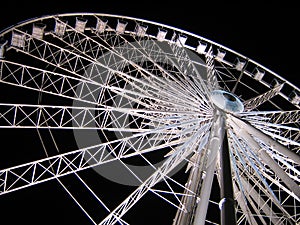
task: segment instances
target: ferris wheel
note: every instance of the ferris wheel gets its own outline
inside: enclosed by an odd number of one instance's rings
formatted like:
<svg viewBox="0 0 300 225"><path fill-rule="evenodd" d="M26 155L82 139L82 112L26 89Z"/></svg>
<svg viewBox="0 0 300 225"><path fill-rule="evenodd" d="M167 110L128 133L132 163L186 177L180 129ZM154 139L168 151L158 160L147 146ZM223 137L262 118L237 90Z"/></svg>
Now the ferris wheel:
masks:
<svg viewBox="0 0 300 225"><path fill-rule="evenodd" d="M198 35L170 26L146 20L118 15L87 13L53 15L30 19L3 30L0 34L0 128L2 148L0 159L0 204L1 214L8 217L12 222L28 220L32 224L44 224L49 220L64 224L96 224L103 225L122 224L165 224L180 225L227 224L272 224L291 225L300 223L300 174L299 109L300 95L298 87L262 65L226 47ZM37 214L42 215L42 221Z"/></svg>

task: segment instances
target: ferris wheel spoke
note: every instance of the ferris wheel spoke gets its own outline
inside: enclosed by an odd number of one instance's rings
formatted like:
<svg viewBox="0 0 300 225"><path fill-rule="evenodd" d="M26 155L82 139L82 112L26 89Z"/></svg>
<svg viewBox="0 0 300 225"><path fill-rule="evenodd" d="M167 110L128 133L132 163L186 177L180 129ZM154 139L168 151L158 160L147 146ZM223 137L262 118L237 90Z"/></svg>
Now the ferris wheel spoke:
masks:
<svg viewBox="0 0 300 225"><path fill-rule="evenodd" d="M276 192L282 190L288 193L291 197L299 200L298 197L288 190L279 182L277 177L273 178L270 176L274 176L274 172L269 175L269 170L261 163L259 158L255 154L252 150L248 149L243 150L244 148L236 136L231 132L231 136L234 141L233 148L238 159L235 164L237 167L235 171L240 171L237 177L237 184L243 195L251 204L252 208L256 207L255 205L259 203L258 208L255 213L259 214L261 208L267 217L272 216L274 224L278 224L278 219L285 220L289 221L289 217L290 218L294 219L291 213L295 213L295 209L293 210L287 209L291 207L286 203L287 199L282 198L282 194ZM254 169L255 173L251 172L250 167ZM278 185L278 190L274 187ZM245 146L248 142L244 142ZM270 187L273 187L272 191ZM240 199L241 202L244 199ZM251 184L253 182L254 186ZM252 202L254 200L255 204ZM281 213L278 212L279 209ZM276 220L277 216L279 218ZM271 206L275 205L276 207ZM242 152L238 152L242 150ZM262 218L264 217L262 214ZM268 180L269 182L265 181ZM263 198L261 197L266 196Z"/></svg>
<svg viewBox="0 0 300 225"><path fill-rule="evenodd" d="M99 146L93 146L88 148L62 154L57 155L52 157L48 157L43 159L20 165L2 170L0 170L0 195L5 194L34 185L44 182L52 180L58 177L61 177L79 171L98 166L102 164L121 159L123 156L113 157L111 156L116 154L112 148L112 147L106 144L103 144ZM143 153L137 152L134 154L132 153L128 156L125 155L124 158L135 156L142 154Z"/></svg>
<svg viewBox="0 0 300 225"><path fill-rule="evenodd" d="M174 75L167 75L171 78L170 79L175 81L176 86L175 87L179 88L178 90L184 89L184 93L188 91L188 95L194 96L197 97L197 100L203 100L207 99L207 96L209 92L206 87L203 81L205 78L197 74L199 73L195 73L196 70L191 63L187 66L190 68L185 68L185 66L187 59L185 59L181 60L181 57L172 58L168 57L168 59L172 65L173 65L177 68L178 72L174 73ZM171 48L173 52L173 54L178 53L178 49L182 51L185 51L181 49L175 44L173 44ZM207 101L206 104L210 104ZM195 84L196 81L198 85ZM203 91L203 86L205 87ZM185 52L182 54L186 54Z"/></svg>
<svg viewBox="0 0 300 225"><path fill-rule="evenodd" d="M193 200L195 201L197 196L195 192L185 185L183 185L177 181L167 175L165 175L157 188L156 185L152 188L149 190L153 193L176 208L180 211L181 211L185 213L190 209L188 209L189 205L185 204L189 201ZM179 191L175 191L175 189L177 190Z"/></svg>
<svg viewBox="0 0 300 225"><path fill-rule="evenodd" d="M97 220L92 217L94 217L90 211L92 209L85 209L85 205L80 203L82 199L78 199L78 193L70 188L70 185L66 184L65 183L61 177L59 177L57 178L56 179L60 186L61 185L66 192L73 200L78 206L83 213L90 219L93 224L97 224L96 221ZM76 178L79 182L85 189L92 198L98 203L95 203L101 207L100 209L101 211L110 212L109 208L106 205L91 188L81 177L78 173L79 172L74 172L76 173L73 173L75 180ZM119 223L128 225L128 223L121 219L119 219ZM96 211L96 208L93 208L93 211Z"/></svg>
<svg viewBox="0 0 300 225"><path fill-rule="evenodd" d="M106 109L100 108L79 107L46 105L9 104L3 103L0 106L0 127L30 128L76 129L103 129L121 131L131 131L140 132L148 130L150 129L145 126L156 126L159 124L163 124L178 123L182 120L189 120L189 118L193 118L193 112L189 117L187 112L171 112L167 111L165 112L142 109L122 108L107 107ZM101 118L106 118L110 117L113 121L101 120ZM132 118L132 122L127 123L128 116ZM131 124L135 124L135 128L130 128ZM209 116L201 115L205 118L209 119ZM141 119L145 122L138 122L136 121ZM122 125L117 121L123 121ZM146 121L153 121L150 123ZM114 125L113 128L109 126Z"/></svg>
<svg viewBox="0 0 300 225"><path fill-rule="evenodd" d="M177 65L178 63L178 59L174 58L170 58L171 56L170 52L166 52L166 49L162 49L155 41L150 41L149 39L150 44L147 43L147 47L144 47L140 45L144 44L136 40L142 49L143 47L143 51L146 51L147 56L146 57L150 59L154 64L155 62L155 69L154 73L155 75L155 71L162 73L164 80L158 78L160 83L172 90L177 92L184 93L184 95L188 96L195 97L195 90L191 88L191 86L187 83L185 79L187 78L181 71L178 67ZM160 65L156 62L152 61L155 60L161 63L167 64L169 66ZM158 54L159 55L161 59L156 59Z"/></svg>
<svg viewBox="0 0 300 225"><path fill-rule="evenodd" d="M294 146L298 147L300 146L299 141L299 132L300 132L299 128L292 127L281 125L276 125L268 123L258 125L254 124L253 123L254 127L255 127L276 140L286 146Z"/></svg>
<svg viewBox="0 0 300 225"><path fill-rule="evenodd" d="M161 115L161 112L155 115L153 111L139 110L119 108L102 109L98 108L79 107L59 106L39 105L11 104L0 104L0 127L31 128L71 129L93 129L126 132L142 132L149 131L150 128L146 128L146 126L151 125L153 126L156 120L155 126L172 123L174 121L178 122L182 119L185 120L189 118L180 116L176 113L173 119L171 112L167 117ZM130 123L124 123L120 124L117 120L126 121L130 115L133 121ZM150 124L145 121L144 124L136 121L140 119L146 120L150 120L154 123ZM106 118L108 117L112 118L112 121L102 120L102 118ZM135 123L135 128L130 127L132 123Z"/></svg>
<svg viewBox="0 0 300 225"><path fill-rule="evenodd" d="M270 205L272 205L269 200L264 200L261 196L262 194L257 191L256 190L250 183L246 181L245 177L242 177L241 180L247 194L247 200L250 204L254 211L255 213L253 218L258 217L259 221L263 223L263 224L267 224L268 222L269 217L272 222L272 224L277 224L280 222L281 218L283 218L288 221L291 219L285 215L281 216L280 214L274 212L274 211ZM251 210L247 209L248 213Z"/></svg>
<svg viewBox="0 0 300 225"><path fill-rule="evenodd" d="M136 38L134 43L130 42L124 37L119 35L115 35L114 38L117 40L121 40L127 44L121 47L117 48L109 43L113 43L116 41L106 42L108 41L105 36L100 36L98 33L98 37L105 42L116 51L117 54L133 55L131 54L134 53L135 57L141 58L140 62L149 61L155 66L152 68L147 68L148 70L142 68L141 69L139 65L135 65L145 73L147 74L149 69L153 71L153 74L160 73L166 78L175 82L177 88L187 94L187 87L189 93L192 89L188 86L182 86L182 79L178 79L178 76L181 76L181 73L178 73L174 66L164 67L160 64L166 63L168 65L173 65L174 61L170 59L170 52L165 49L163 49L154 41L150 39L145 41L143 40L137 40ZM158 76L153 80L162 81ZM172 85L168 85L169 88L176 90Z"/></svg>
<svg viewBox="0 0 300 225"><path fill-rule="evenodd" d="M288 188L299 198L300 194L300 190L299 186L281 167L272 158L265 149L261 147L258 141L253 138L258 136L258 131L253 134L253 128L250 129L250 125L244 124L243 128L245 129L247 125L247 132L241 130L241 127L233 125L233 130L234 128L235 133L238 133L243 136L247 142L256 153L265 162L277 175ZM269 142L273 147L275 149L288 157L296 163L298 163L299 159L298 155L290 151L273 140L265 135L264 134L264 138L258 137L261 140L265 142L263 143ZM252 137L250 134L254 135ZM239 121L240 125L241 126L241 124ZM281 148L276 148L279 147Z"/></svg>
<svg viewBox="0 0 300 225"><path fill-rule="evenodd" d="M232 151L230 151L230 155L232 162L232 164L234 175L233 189L235 194L235 199L238 203L238 208L239 206L243 213L243 216L239 218L238 222L236 223L241 224L245 217L250 224L252 224L256 225L258 223L257 222L254 215L252 215L251 211L248 205L248 200L249 202L253 208L253 202L251 198L249 198L249 191L246 190L241 180L244 172L244 169L240 171L239 166L240 159L242 159L241 163L244 167L245 169L245 164L244 159L241 158L237 149L236 137L232 136L235 135L229 130L229 136L231 140L229 144ZM259 215L257 208L258 207L254 207L254 209L257 215ZM232 144L232 138L234 142ZM232 152L235 151L235 154ZM234 156L237 155L237 157Z"/></svg>
<svg viewBox="0 0 300 225"><path fill-rule="evenodd" d="M111 224L111 225L116 223L115 217L120 218L131 208L156 184L159 182L170 172L180 163L181 163L184 158L191 154L190 149L194 149L190 147L199 142L199 135L201 138L201 133L204 137L204 134L210 126L204 126L195 133L191 138L191 142L188 142L188 145L185 143L172 155L163 163L161 167L160 167L145 181L133 192L118 206L99 224L107 225Z"/></svg>
<svg viewBox="0 0 300 225"><path fill-rule="evenodd" d="M166 79L168 78L158 77L162 75L157 76L155 72L151 73L143 71L146 69L142 69L138 68L141 72L140 73L143 79L143 81L139 78L134 79L133 77L129 77L123 74L119 74L119 76L123 76L127 79L132 80L133 78L135 82L141 86L149 87L149 88L152 92L155 91L157 95L159 93L160 95L168 97L170 101L171 100L173 99L179 101L179 102L188 101L192 104L196 104L199 97L194 93L190 93L186 91L189 89L178 88L178 85L176 81L170 82L170 81ZM160 73L165 73L168 71L166 70Z"/></svg>
<svg viewBox="0 0 300 225"><path fill-rule="evenodd" d="M239 166L243 165L242 166L243 170L242 169L243 173L251 174L250 173L250 168L252 168L254 172L254 173L250 179L258 186L259 186L261 190L266 190L265 193L268 197L270 199L279 204L279 202L272 189L270 188L268 183L263 174L263 170L266 170L265 166L260 162L257 156L245 143L241 143L236 136L232 133L232 136L236 146L235 147L235 153L241 163L241 165L237 164ZM259 169L262 168L261 170Z"/></svg>
<svg viewBox="0 0 300 225"><path fill-rule="evenodd" d="M265 102L269 100L276 95L280 93L280 91L282 88L284 84L281 84L277 85L272 89L266 92L255 97L245 101L244 103L244 107L246 111L250 111L256 108Z"/></svg>
<svg viewBox="0 0 300 225"><path fill-rule="evenodd" d="M0 188L1 186L0 194L4 194L27 187L59 177L79 171L83 170L116 160L141 155L145 153L163 148L165 144L155 146L141 150L133 148L135 151L134 153L121 150L127 145L132 145L131 139L135 139L135 141L141 140L142 141L145 136L154 132L160 133L165 130L173 126L168 125L157 129L141 133L134 134L129 137L125 137L124 139L119 139L89 147L50 157L24 164L2 170L0 170ZM177 145L181 143L186 143L185 138L180 138L173 142L170 138L167 146ZM201 126L200 130L207 129L208 124ZM183 137L189 133L182 133ZM193 132L193 128L188 132ZM196 126L194 121L191 122Z"/></svg>
<svg viewBox="0 0 300 225"><path fill-rule="evenodd" d="M271 182L273 183L274 179L270 178L270 177L269 173L273 173L260 161L260 159L257 154L253 152L253 150L248 147L246 142L242 143L238 139L234 134L232 134L235 142L237 146L235 146L235 150L237 157L238 155L239 160L242 164L243 168L248 168L248 164L250 163L250 167L254 169L255 173L257 174L257 178L262 181L262 182L265 187L261 187L262 190L268 190L270 194L269 195L269 199L273 199L273 201L278 203L280 206L279 201L275 195L273 190L270 189L270 185L265 178L266 178ZM276 182L276 186L277 185L284 189L284 187L280 183ZM240 155L242 154L245 156L244 157ZM239 153L240 150L242 153Z"/></svg>
<svg viewBox="0 0 300 225"><path fill-rule="evenodd" d="M229 83L233 80L224 79L222 76L220 71L215 70L214 74L215 73L216 74L218 86L220 87L221 85L219 84L222 84L224 90L229 91L230 91L230 86L229 88L228 83Z"/></svg>
<svg viewBox="0 0 300 225"><path fill-rule="evenodd" d="M239 129L243 128L247 129L247 133L251 134L252 136L256 137L262 141L266 144L270 146L274 149L292 160L299 165L300 165L300 156L297 154L289 150L289 149L273 139L269 136L260 131L253 126L248 124L245 122L235 117L231 116L230 115L229 119L231 123L235 128Z"/></svg>
<svg viewBox="0 0 300 225"><path fill-rule="evenodd" d="M150 99L157 101L164 101L161 99L157 99L151 94L145 96L145 89L142 94L142 90L138 92L134 92L129 90L125 90L118 87L96 84L98 83L85 81L48 71L38 69L27 66L5 61L1 61L2 65L2 69L6 68L6 70L10 72L6 75L2 75L0 82L38 91L44 93L56 95L60 97L64 97L88 103L97 104L98 92L103 93L104 90L108 90L114 93L125 97L125 93L128 93L128 95L135 95L144 96ZM139 101L135 98L131 97L131 100L136 102ZM81 92L75 92L78 88Z"/></svg>
<svg viewBox="0 0 300 225"><path fill-rule="evenodd" d="M195 129L202 129L207 126L210 122L207 122L203 124L202 123L200 127L199 124L192 124L179 133L176 132L176 128L175 127L175 132L172 136L172 133L166 133L165 135L161 133L159 133L148 140L147 144L141 145L137 148L133 146L137 146L129 140L127 141L128 145L132 147L135 151L133 154L129 152L130 153L123 152L123 157L125 158L133 156L137 153L141 155L142 154L151 152L157 150L162 149L167 146L171 147L171 150L164 157L168 157L172 155L180 149L182 144L187 143L185 142L190 142L190 137L195 131ZM140 142L138 143L142 143L144 137L147 137L142 135L141 139L136 141L135 143ZM204 143L206 143L204 139L200 146L203 146ZM190 150L195 152L198 150L194 149ZM163 143L160 142L163 141Z"/></svg>
<svg viewBox="0 0 300 225"><path fill-rule="evenodd" d="M258 225L257 220L256 222L255 217L251 212L248 205L247 200L244 200L246 197L242 195L237 186L234 182L233 185L234 192L236 193L236 200L238 205L237 212L239 212L239 207L243 215L237 220L237 224L243 224L244 220L248 221L249 223L254 225Z"/></svg>
<svg viewBox="0 0 300 225"><path fill-rule="evenodd" d="M186 75L187 79L187 86L191 87L196 91L200 93L201 93L207 97L212 90L210 86L207 84L203 82L205 78L201 77L204 75L200 75L193 62L193 61L187 52L187 51L183 46L184 44L180 42L179 38L178 37L178 41L176 44L172 44L170 45L172 50L175 57L178 62L179 67L183 74ZM190 79L194 77L195 77L199 83L200 84L196 86L194 82Z"/></svg>
<svg viewBox="0 0 300 225"><path fill-rule="evenodd" d="M160 89L162 87L153 85L153 81L149 77L142 75L143 79L121 72L118 72L113 75L111 79L115 77L116 83L110 84L113 87L107 87L108 89L112 89L119 90L118 94L122 96L126 97L131 98L132 101L136 101L137 96L141 97L145 96L145 97L155 101L162 102L163 104L178 105L179 107L183 106L187 106L185 102L189 102L189 107L193 106L196 107L195 98L188 97L179 92L171 92L165 88ZM124 82L125 80L125 88L119 87L119 83ZM128 95L124 96L124 93L128 93ZM135 97L129 97L129 95L133 95ZM153 76L151 73L147 75ZM131 88L133 91L128 90Z"/></svg>
<svg viewBox="0 0 300 225"><path fill-rule="evenodd" d="M260 195L249 182L245 181L244 177L241 179L245 190L246 190L246 196L245 194L247 205L243 204L240 205L245 207L242 208L244 214L247 218L249 223L253 224L257 224L257 222L259 222L266 225L267 223L266 218L271 217L271 220L273 224L277 224L279 220L273 211L269 206L260 196ZM237 198L238 202L242 202L240 198Z"/></svg>
<svg viewBox="0 0 300 225"><path fill-rule="evenodd" d="M225 61L224 61L217 56L219 55L215 56L215 62L216 64L214 68L215 68L215 74L216 72L218 82L220 86L224 86L227 90L227 91L231 92L232 90L231 84L237 85L238 80L235 74L234 73L235 69L233 69L233 65L229 64L231 65L224 64Z"/></svg>
<svg viewBox="0 0 300 225"><path fill-rule="evenodd" d="M150 191L171 205L179 210L184 211L186 211L186 207L187 207L184 203L185 200L190 198L194 199L196 198L196 194L191 190L181 184L167 175L165 175L157 188L153 187L148 190ZM176 189L180 188L182 190L181 192L177 191L175 191L175 187Z"/></svg>
<svg viewBox="0 0 300 225"><path fill-rule="evenodd" d="M263 124L264 121L268 122L272 124L283 124L281 125L288 124L296 124L300 122L300 110L290 110L288 111L277 110L273 111L253 111L240 113L241 118L247 120L247 121L259 124L260 120Z"/></svg>
<svg viewBox="0 0 300 225"><path fill-rule="evenodd" d="M91 82L64 75L50 71L40 69L12 62L1 60L1 67L3 72L0 78L0 82L11 85L17 86L23 88L37 91L66 98L85 102L86 103L97 104L97 95L101 90L101 86L94 82ZM76 93L77 88L81 90L81 92Z"/></svg>
<svg viewBox="0 0 300 225"><path fill-rule="evenodd" d="M94 220L84 208L74 196L63 183L60 179L57 178L57 182L59 183L71 198L71 199L75 200L74 201L84 213L94 225L98 224L94 221Z"/></svg>
<svg viewBox="0 0 300 225"><path fill-rule="evenodd" d="M166 68L165 68L158 64L158 62L163 62L169 64L178 64L174 60L170 60L170 53L158 46L159 45L155 42L147 39L147 44L143 47L143 41L136 40L133 44L127 40L123 36L117 35L114 36L115 39L121 39L125 44L122 46L114 46L107 42L106 37L100 35L96 33L99 38L109 46L114 49L114 50L118 56L128 58L127 53L132 58L127 62L142 71L142 73L149 74L148 70L153 70L153 74L160 73L166 78L174 81L175 83L166 82L165 80L161 80L158 76L151 77L157 85L163 84L163 88L167 87L172 90L177 90L175 91L181 90L180 93L187 93L186 96L190 95L195 96L194 91L191 87L191 82L183 86L183 82L185 82L185 79L181 79L182 74L178 74L178 72L170 71ZM155 67L146 69L137 64L139 62L133 62L132 55L135 55L135 58L141 58L135 61L145 62L143 61L151 61ZM180 79L179 79L175 76L180 76ZM199 81L201 82L202 77ZM116 43L112 41L111 43ZM161 57L163 59L158 59ZM160 57L156 56L159 55Z"/></svg>
<svg viewBox="0 0 300 225"><path fill-rule="evenodd" d="M93 51L99 52L104 50L102 49L103 47L105 51L108 48L102 45L98 42L89 37L84 34L77 31L73 28L70 26L65 25L67 26L69 30L73 30L72 31L68 31L68 35L65 36L63 40L64 41L72 48L73 48L79 52L80 52L80 49L76 49L76 44L71 40L77 40L79 36L82 38L83 42L87 41L89 44L84 46L88 46L92 47ZM117 48L119 47L115 48L116 53L116 59L121 58L121 62L125 62L127 64L133 64L131 60L133 59L129 60L124 57L124 53L126 55L123 51L119 53ZM184 99L188 96L182 95L181 92L177 91L176 95L173 95L173 98ZM148 75L149 75L149 72L142 67L134 63L134 66L138 68L138 70L140 70ZM101 58L97 59L97 64L101 62L103 57L103 55ZM151 76L154 80L158 80L157 76ZM74 36L78 36L77 38L72 38L69 36ZM159 81L165 85L166 87L166 82ZM157 88L160 86L152 86L152 88ZM80 46L84 43L76 43ZM180 98L176 97L181 95L183 96ZM126 45L130 42L126 41ZM55 36L60 39L62 39L58 36ZM132 51L136 50L132 48L131 51ZM195 100L191 99L189 99L193 101ZM174 88L175 87L171 88L174 89ZM91 59L94 60L96 59ZM171 85L170 88L172 87ZM160 92L161 94L161 89Z"/></svg>
<svg viewBox="0 0 300 225"><path fill-rule="evenodd" d="M263 132L268 135L282 144L286 146L290 146L291 150L293 150L291 146L299 147L299 135L300 131L298 127L298 110L291 111L274 111L268 112L244 113L240 114L242 119L244 119L257 129L261 130Z"/></svg>
<svg viewBox="0 0 300 225"><path fill-rule="evenodd" d="M150 98L150 100L161 102L164 104L168 104L173 105L180 107L189 105L189 107L195 107L199 106L195 103L195 99L192 98L186 99L186 96L181 97L179 92L179 97L177 94L178 92L174 93L167 90L161 90L159 91L158 87L154 87L150 80L143 80L138 78L128 77L128 75L118 74L117 76L126 81L127 85L126 88L133 88L131 89L135 90L130 93L136 95L135 98L139 96L143 97L145 93L149 95L144 97ZM120 96L124 90L120 90ZM128 89L127 92L131 92ZM189 102L187 105L187 101Z"/></svg>
<svg viewBox="0 0 300 225"><path fill-rule="evenodd" d="M220 88L218 81L216 66L215 59L212 46L211 44L209 48L207 51L204 56L205 56L205 65L207 72L207 80L208 82L214 90L216 90ZM206 49L206 45L203 45L200 41L199 43L199 47L204 46L205 46Z"/></svg>
<svg viewBox="0 0 300 225"><path fill-rule="evenodd" d="M294 190L291 191L287 189L285 185L292 187L286 184L286 179L282 178L283 176L279 172L274 170L275 166L269 166L275 172L272 172L268 169L261 163L259 159L260 155L255 156L255 153L249 149L251 153L244 153L245 158L249 158L248 154L254 158L256 162L254 165L252 162L252 167L256 164L261 168L254 171L261 171L257 181L267 179L269 184L266 189L266 190L270 189L269 186L272 187L271 195L266 193L265 191L266 184L264 187L260 187L260 184L254 180L253 173L249 172L243 175L248 169L246 170L247 167L246 164L238 151L244 149L241 145L240 147L235 147L235 151L238 156L241 163L239 167L242 174L239 178L243 178L243 183L247 182L246 178L252 180L255 185L253 187L250 183L243 185L244 187L251 186L249 190L253 189L253 193L250 195L253 200L261 203L261 207L263 211L268 218L273 218L272 221L276 224L280 222L287 221L291 224L294 224L297 220L297 211L299 211L299 203L294 203L299 201L299 196L296 195ZM280 166L284 170L287 175L296 180L295 177L290 176L290 171ZM267 199L257 201L261 196L267 196ZM248 145L250 139L246 138L247 140L244 145ZM255 191L255 186L259 187L259 192ZM281 183L279 179L283 179L285 184ZM239 143L235 137L235 142ZM261 157L264 161L266 157ZM268 166L272 163L268 162L267 164ZM278 214L279 209L282 213ZM242 135L243 139L246 135ZM271 205L275 204L275 208ZM276 195L275 200L274 198L274 194ZM293 202L292 206L291 208L291 202ZM277 221L274 219L278 217Z"/></svg>

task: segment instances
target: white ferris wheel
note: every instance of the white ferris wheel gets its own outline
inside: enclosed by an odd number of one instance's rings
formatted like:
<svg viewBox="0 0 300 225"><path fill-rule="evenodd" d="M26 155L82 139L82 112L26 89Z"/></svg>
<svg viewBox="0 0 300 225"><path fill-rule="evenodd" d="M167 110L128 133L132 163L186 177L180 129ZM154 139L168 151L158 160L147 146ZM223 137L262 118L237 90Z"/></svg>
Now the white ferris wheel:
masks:
<svg viewBox="0 0 300 225"><path fill-rule="evenodd" d="M198 35L170 26L146 20L118 15L87 13L72 13L46 16L23 21L0 32L0 130L1 136L0 177L0 201L1 217L6 216L15 222L25 209L27 216L20 219L43 224L55 218L63 224L95 224L104 225L149 224L195 225L212 224L291 225L300 223L300 202L299 109L300 95L298 87L282 77L254 61L226 47ZM60 217L67 212L65 201L69 204L72 217ZM37 210L44 215L44 220L38 220L36 214ZM12 209L15 217L9 216Z"/></svg>

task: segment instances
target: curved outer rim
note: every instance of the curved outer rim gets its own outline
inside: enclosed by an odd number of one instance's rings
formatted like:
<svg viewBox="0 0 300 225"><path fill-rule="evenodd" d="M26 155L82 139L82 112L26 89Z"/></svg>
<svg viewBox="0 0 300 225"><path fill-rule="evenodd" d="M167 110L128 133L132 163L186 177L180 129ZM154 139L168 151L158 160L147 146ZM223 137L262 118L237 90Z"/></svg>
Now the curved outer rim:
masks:
<svg viewBox="0 0 300 225"><path fill-rule="evenodd" d="M87 12L74 12L72 13L65 13L51 14L38 17L34 17L20 22L5 29L0 32L0 37L10 32L15 28L29 24L38 21L55 17L60 17L83 16L99 16L117 18L137 21L159 26L163 28L167 28L192 37L199 39L199 41L203 41L216 46L246 60L251 63L255 64L256 66L278 78L285 83L289 85L300 93L300 89L295 85L278 74L262 65L255 61L225 46L206 38L188 31L172 26L161 23L139 18L128 16L112 14L103 13ZM193 50L196 48L186 45L184 46L190 49Z"/></svg>

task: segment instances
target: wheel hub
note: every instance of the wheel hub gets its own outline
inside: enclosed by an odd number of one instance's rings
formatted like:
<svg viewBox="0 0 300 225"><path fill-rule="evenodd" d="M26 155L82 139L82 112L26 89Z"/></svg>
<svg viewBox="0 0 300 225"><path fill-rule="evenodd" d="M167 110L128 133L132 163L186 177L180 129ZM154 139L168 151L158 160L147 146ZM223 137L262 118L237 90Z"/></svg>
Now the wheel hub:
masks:
<svg viewBox="0 0 300 225"><path fill-rule="evenodd" d="M219 109L228 113L239 113L244 111L244 106L240 99L232 93L221 90L215 90L211 92L211 99L215 106Z"/></svg>

